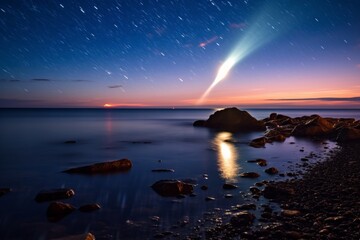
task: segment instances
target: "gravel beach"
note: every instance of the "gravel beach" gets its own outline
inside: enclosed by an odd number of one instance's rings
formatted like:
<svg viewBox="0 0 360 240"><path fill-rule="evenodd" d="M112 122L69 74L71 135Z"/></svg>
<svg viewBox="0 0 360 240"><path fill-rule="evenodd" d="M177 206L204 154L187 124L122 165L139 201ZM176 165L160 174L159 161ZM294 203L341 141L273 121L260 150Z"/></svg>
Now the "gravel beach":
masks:
<svg viewBox="0 0 360 240"><path fill-rule="evenodd" d="M340 144L338 149L325 161L320 162L314 165L299 179L293 179L269 184L271 189L276 189L281 193L273 196L271 202L279 204L280 208L274 209L272 204L262 206L262 212L257 224L251 225L251 221L240 224L235 224L232 221L206 229L205 233L196 235L197 237L209 239L360 239L360 146L360 142L352 143ZM251 210L245 212L251 215ZM194 239L194 234L188 239Z"/></svg>

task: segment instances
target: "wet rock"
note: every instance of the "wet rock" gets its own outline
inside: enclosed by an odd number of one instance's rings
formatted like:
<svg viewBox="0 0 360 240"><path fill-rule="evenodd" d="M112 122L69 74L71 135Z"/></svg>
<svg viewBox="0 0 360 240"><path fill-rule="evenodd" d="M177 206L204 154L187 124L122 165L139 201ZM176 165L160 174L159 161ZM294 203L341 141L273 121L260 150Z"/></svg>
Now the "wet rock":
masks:
<svg viewBox="0 0 360 240"><path fill-rule="evenodd" d="M301 239L303 237L302 234L302 233L294 231L287 231L285 234L286 239Z"/></svg>
<svg viewBox="0 0 360 240"><path fill-rule="evenodd" d="M266 128L263 122L257 120L248 113L248 112L240 110L236 108L228 108L218 111L211 115L208 120L204 121L195 121L193 125L196 126L201 126L234 132L243 131L262 131L266 129Z"/></svg>
<svg viewBox="0 0 360 240"><path fill-rule="evenodd" d="M132 162L128 159L120 159L120 160L98 163L81 167L73 168L64 171L65 173L74 174L103 174L119 172L126 171L130 170L132 166Z"/></svg>
<svg viewBox="0 0 360 240"><path fill-rule="evenodd" d="M338 135L336 139L337 141L342 142L356 141L360 140L360 129L357 129L353 127L345 127L340 129Z"/></svg>
<svg viewBox="0 0 360 240"><path fill-rule="evenodd" d="M93 204L89 204L83 205L79 207L79 211L84 212L90 212L98 210L101 208L99 204L95 203Z"/></svg>
<svg viewBox="0 0 360 240"><path fill-rule="evenodd" d="M47 217L50 222L56 222L60 220L66 216L71 213L75 210L75 207L69 204L64 203L60 202L51 202L47 209Z"/></svg>
<svg viewBox="0 0 360 240"><path fill-rule="evenodd" d="M258 188L253 186L252 185L249 189L252 194L260 194L261 192L262 191Z"/></svg>
<svg viewBox="0 0 360 240"><path fill-rule="evenodd" d="M315 116L311 116L310 120L306 121L303 123L298 124L294 129L292 133L292 135L297 136L305 136L309 137L320 136L325 136L329 134L330 134L333 129L334 126L330 122L323 118L317 115L313 115Z"/></svg>
<svg viewBox="0 0 360 240"><path fill-rule="evenodd" d="M230 220L231 225L234 227L238 228L242 228L248 226L252 224L255 218L254 214L251 213L247 211L243 211L233 214Z"/></svg>
<svg viewBox="0 0 360 240"><path fill-rule="evenodd" d="M254 139L248 144L252 147L256 148L260 148L265 147L265 145L267 142L265 137L262 137Z"/></svg>
<svg viewBox="0 0 360 240"><path fill-rule="evenodd" d="M181 194L188 195L192 193L194 189L193 185L177 180L160 180L155 183L151 186L155 192L162 196L167 197L175 197Z"/></svg>
<svg viewBox="0 0 360 240"><path fill-rule="evenodd" d="M242 173L241 172L240 177L247 178L258 178L260 175L258 173L254 172L244 172L246 173Z"/></svg>
<svg viewBox="0 0 360 240"><path fill-rule="evenodd" d="M250 160L247 162L252 163L256 163L260 166L267 166L267 161L264 159L256 159L254 160Z"/></svg>
<svg viewBox="0 0 360 240"><path fill-rule="evenodd" d="M228 190L232 190L238 188L237 186L233 184L232 184L227 183L223 184L223 189Z"/></svg>
<svg viewBox="0 0 360 240"><path fill-rule="evenodd" d="M233 198L233 195L231 194L225 194L224 197L227 198Z"/></svg>
<svg viewBox="0 0 360 240"><path fill-rule="evenodd" d="M201 190L207 190L208 188L208 186L204 185L202 187L201 185Z"/></svg>
<svg viewBox="0 0 360 240"><path fill-rule="evenodd" d="M175 172L175 170L173 169L153 169L152 172Z"/></svg>
<svg viewBox="0 0 360 240"><path fill-rule="evenodd" d="M307 158L302 158L299 160L306 162L304 161L309 161L309 159Z"/></svg>
<svg viewBox="0 0 360 240"><path fill-rule="evenodd" d="M205 201L213 201L217 200L213 197L208 196L208 197L205 198Z"/></svg>
<svg viewBox="0 0 360 240"><path fill-rule="evenodd" d="M256 204L250 203L252 204L246 204L238 205L235 207L239 210L256 210L257 206L256 208Z"/></svg>
<svg viewBox="0 0 360 240"><path fill-rule="evenodd" d="M287 198L290 196L294 195L295 193L294 189L287 187L283 187L272 185L267 185L263 191L263 195L265 198L272 199L280 199Z"/></svg>
<svg viewBox="0 0 360 240"><path fill-rule="evenodd" d="M285 209L281 211L281 215L285 217L291 217L298 216L302 213L298 210L287 210Z"/></svg>
<svg viewBox="0 0 360 240"><path fill-rule="evenodd" d="M65 199L69 198L75 195L75 191L73 189L67 188L61 188L59 189L43 190L36 195L35 200L38 202L51 201Z"/></svg>
<svg viewBox="0 0 360 240"><path fill-rule="evenodd" d="M275 167L271 167L267 169L264 171L268 174L273 175L278 173L279 172Z"/></svg>
<svg viewBox="0 0 360 240"><path fill-rule="evenodd" d="M0 188L0 197L12 191L11 190L10 188Z"/></svg>
<svg viewBox="0 0 360 240"><path fill-rule="evenodd" d="M93 234L89 233L83 233L85 234L71 235L59 238L55 238L51 240L95 240L95 236Z"/></svg>

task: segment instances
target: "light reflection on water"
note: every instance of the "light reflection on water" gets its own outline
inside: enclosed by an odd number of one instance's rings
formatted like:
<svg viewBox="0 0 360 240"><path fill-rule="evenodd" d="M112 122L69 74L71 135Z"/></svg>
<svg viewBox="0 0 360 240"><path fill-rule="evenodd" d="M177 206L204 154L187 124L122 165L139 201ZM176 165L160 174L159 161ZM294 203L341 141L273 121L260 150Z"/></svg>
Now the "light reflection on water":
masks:
<svg viewBox="0 0 360 240"><path fill-rule="evenodd" d="M230 142L234 139L232 139L232 134L228 132L219 132L215 137L213 142L217 150L218 154L218 164L221 177L230 182L236 182L236 179L239 173L240 165L239 167L238 160L238 152L233 143Z"/></svg>

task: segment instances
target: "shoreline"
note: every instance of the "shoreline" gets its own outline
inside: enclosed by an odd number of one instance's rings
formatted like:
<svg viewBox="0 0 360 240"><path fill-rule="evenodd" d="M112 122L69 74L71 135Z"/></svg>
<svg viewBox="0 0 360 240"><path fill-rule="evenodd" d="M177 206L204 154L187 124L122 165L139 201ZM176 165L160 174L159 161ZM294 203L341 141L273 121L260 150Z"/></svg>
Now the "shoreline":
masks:
<svg viewBox="0 0 360 240"><path fill-rule="evenodd" d="M231 220L221 224L214 224L203 231L192 232L187 239L201 239L205 237L207 239L260 239L360 239L360 185L356 184L360 182L360 142L353 142L351 143L341 143L338 150L334 150L325 160L312 164L304 173L300 178L295 178L269 183L273 188L284 189L291 191L289 195L285 194L280 197L274 197L274 199L270 199L269 204L261 205L261 216L258 220L258 224L253 224L234 225ZM273 203L279 206L274 208ZM245 211L250 214L254 211ZM226 214L222 213L224 218Z"/></svg>

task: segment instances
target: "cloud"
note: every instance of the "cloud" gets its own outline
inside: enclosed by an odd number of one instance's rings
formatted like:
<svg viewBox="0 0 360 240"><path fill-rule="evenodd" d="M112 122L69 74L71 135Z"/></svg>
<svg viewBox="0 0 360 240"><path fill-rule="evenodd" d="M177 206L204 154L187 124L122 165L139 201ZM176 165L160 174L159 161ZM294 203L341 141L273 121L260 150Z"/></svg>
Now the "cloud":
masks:
<svg viewBox="0 0 360 240"><path fill-rule="evenodd" d="M32 81L43 82L50 82L51 80L52 79L44 78L35 78L31 79Z"/></svg>
<svg viewBox="0 0 360 240"><path fill-rule="evenodd" d="M91 80L77 79L73 80L70 81L74 82L93 82Z"/></svg>
<svg viewBox="0 0 360 240"><path fill-rule="evenodd" d="M123 88L123 86L121 85L111 85L107 87L113 89L118 88Z"/></svg>
<svg viewBox="0 0 360 240"><path fill-rule="evenodd" d="M217 40L218 38L218 36L215 36L205 41L200 43L199 46L200 47L204 47L209 44Z"/></svg>
<svg viewBox="0 0 360 240"><path fill-rule="evenodd" d="M351 97L347 98L329 97L325 97L323 98L298 98L280 99L269 99L267 100L284 101L311 101L315 100L320 101L330 101L328 102L335 101L341 101L356 102L360 102L360 97Z"/></svg>
<svg viewBox="0 0 360 240"><path fill-rule="evenodd" d="M355 66L360 69L360 63Z"/></svg>

